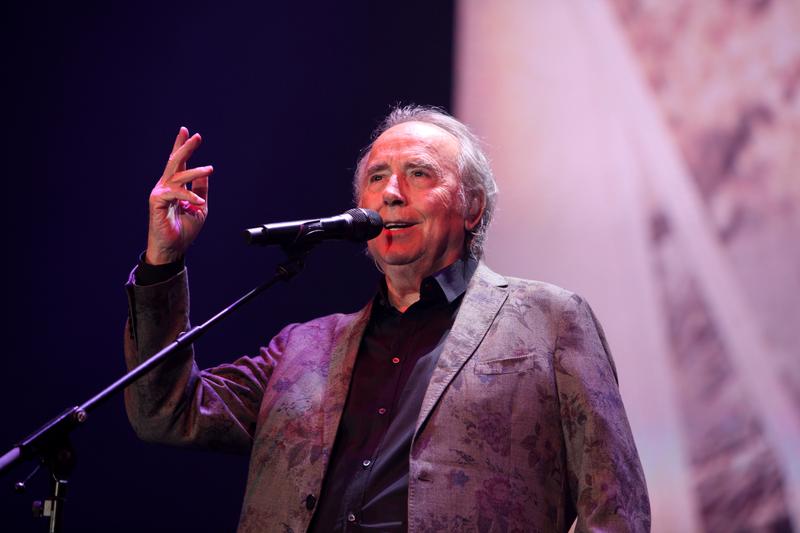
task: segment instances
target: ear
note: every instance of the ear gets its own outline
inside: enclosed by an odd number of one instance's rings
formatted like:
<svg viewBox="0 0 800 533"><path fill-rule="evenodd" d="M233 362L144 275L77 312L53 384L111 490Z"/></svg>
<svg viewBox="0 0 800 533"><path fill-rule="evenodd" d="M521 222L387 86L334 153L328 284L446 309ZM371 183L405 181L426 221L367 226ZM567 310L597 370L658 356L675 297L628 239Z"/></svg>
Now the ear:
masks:
<svg viewBox="0 0 800 533"><path fill-rule="evenodd" d="M476 227L482 218L485 208L485 196L481 193L476 193L469 201L469 203L465 219L465 230L470 231Z"/></svg>

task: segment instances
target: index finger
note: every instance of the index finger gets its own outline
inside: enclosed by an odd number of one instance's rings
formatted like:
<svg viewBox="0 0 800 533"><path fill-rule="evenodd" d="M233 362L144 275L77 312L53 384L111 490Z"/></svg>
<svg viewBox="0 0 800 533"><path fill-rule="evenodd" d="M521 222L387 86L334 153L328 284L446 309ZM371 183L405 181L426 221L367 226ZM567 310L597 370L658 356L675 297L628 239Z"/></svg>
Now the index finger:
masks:
<svg viewBox="0 0 800 533"><path fill-rule="evenodd" d="M189 136L189 132L187 128L183 126L181 126L174 142L170 155L171 156L185 143ZM177 167L176 171L182 171L186 169L186 164L184 163Z"/></svg>
<svg viewBox="0 0 800 533"><path fill-rule="evenodd" d="M202 140L201 136L197 133L196 133L190 137L175 151L170 155L164 171L164 176L170 176L184 168L187 161L197 147L198 147Z"/></svg>
<svg viewBox="0 0 800 533"><path fill-rule="evenodd" d="M172 149L170 153L173 154L185 143L189 136L189 132L187 128L183 126L181 126L174 142Z"/></svg>

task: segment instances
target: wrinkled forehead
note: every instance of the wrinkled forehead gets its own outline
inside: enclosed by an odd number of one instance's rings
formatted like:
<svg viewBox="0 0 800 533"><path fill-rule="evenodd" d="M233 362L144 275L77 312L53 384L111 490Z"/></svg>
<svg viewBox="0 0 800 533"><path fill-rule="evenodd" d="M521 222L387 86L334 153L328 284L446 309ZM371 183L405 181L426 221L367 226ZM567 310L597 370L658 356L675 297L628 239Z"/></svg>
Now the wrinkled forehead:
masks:
<svg viewBox="0 0 800 533"><path fill-rule="evenodd" d="M439 166L447 168L455 169L457 165L459 146L458 140L447 131L435 125L425 122L411 121L396 125L382 133L373 143L366 159L366 167L376 164L388 163L397 158L412 157L431 160Z"/></svg>

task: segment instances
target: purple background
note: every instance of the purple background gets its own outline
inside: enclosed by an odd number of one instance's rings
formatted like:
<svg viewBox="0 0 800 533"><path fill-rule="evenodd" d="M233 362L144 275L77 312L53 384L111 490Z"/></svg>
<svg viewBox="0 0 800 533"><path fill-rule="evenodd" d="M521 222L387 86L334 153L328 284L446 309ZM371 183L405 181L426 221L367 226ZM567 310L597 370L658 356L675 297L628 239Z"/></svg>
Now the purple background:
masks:
<svg viewBox="0 0 800 533"><path fill-rule="evenodd" d="M247 248L239 234L244 228L266 222L338 214L351 206L350 178L356 157L375 124L395 102L450 106L453 2L405 2L399 5L363 1L313 4L284 2L246 8L178 4L155 7L106 5L6 7L2 22L7 127L3 128L5 260L4 383L0 395L5 415L0 431L1 453L66 407L83 402L123 372L122 329L127 310L123 284L146 240L147 195L159 176L179 125L201 132L205 142L191 163L215 165L210 187L210 219L189 256L194 322L200 322L272 273L279 251ZM89 423L73 435L80 461L71 483L65 531L232 531L236 525L245 482L247 458L140 443L128 425L120 397L90 414ZM343 243L319 247L301 276L257 300L198 343L200 366L212 366L255 351L286 323L359 308L373 292L378 274L359 246ZM29 518L30 501L48 493L45 475L39 474L25 496L12 495L9 487L33 467L29 462L0 478L0 530L12 532L45 531L47 521Z"/></svg>

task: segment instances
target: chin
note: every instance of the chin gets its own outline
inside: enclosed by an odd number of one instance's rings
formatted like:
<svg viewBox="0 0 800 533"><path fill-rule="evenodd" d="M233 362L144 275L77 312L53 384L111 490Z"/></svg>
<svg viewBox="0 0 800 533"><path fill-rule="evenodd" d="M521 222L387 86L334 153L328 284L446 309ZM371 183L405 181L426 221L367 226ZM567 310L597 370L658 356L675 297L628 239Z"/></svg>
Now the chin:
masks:
<svg viewBox="0 0 800 533"><path fill-rule="evenodd" d="M381 256L377 259L379 263L388 266L400 266L414 264L420 259L421 255L393 254L387 254Z"/></svg>
<svg viewBox="0 0 800 533"><path fill-rule="evenodd" d="M413 264L425 255L421 251L403 250L393 249L389 250L383 249L376 249L377 247L368 246L370 254L377 262L383 266L400 266Z"/></svg>

